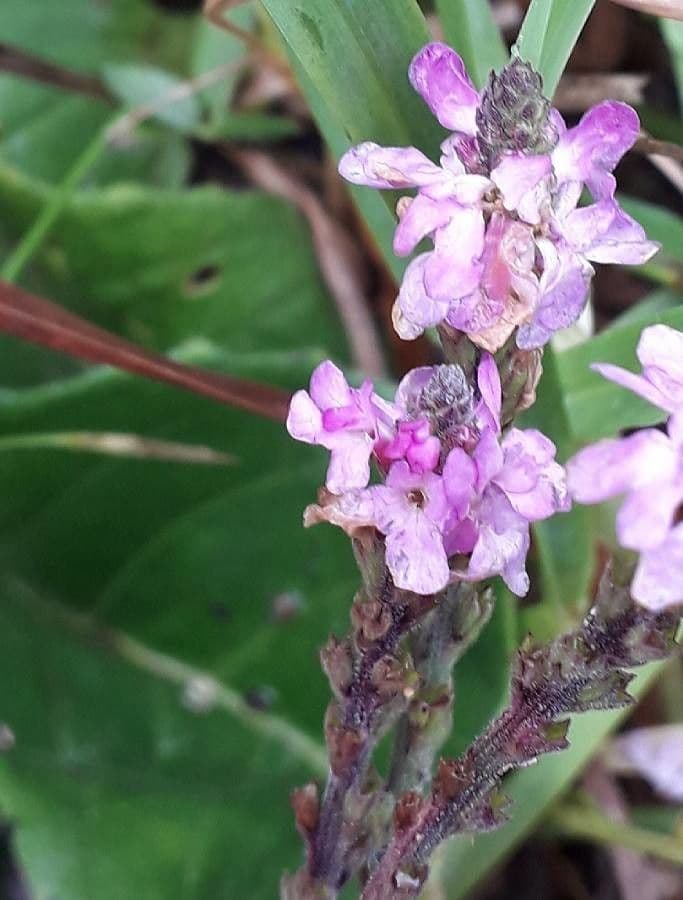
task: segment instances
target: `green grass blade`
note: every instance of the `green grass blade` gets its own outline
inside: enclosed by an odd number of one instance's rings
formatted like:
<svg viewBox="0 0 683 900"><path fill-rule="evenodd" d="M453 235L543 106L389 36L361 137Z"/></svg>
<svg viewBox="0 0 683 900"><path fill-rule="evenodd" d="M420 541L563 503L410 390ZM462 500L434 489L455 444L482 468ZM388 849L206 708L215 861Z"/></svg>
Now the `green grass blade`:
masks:
<svg viewBox="0 0 683 900"><path fill-rule="evenodd" d="M543 46L539 71L543 75L546 94L551 97L555 90L573 49L592 10L596 0L554 0Z"/></svg>
<svg viewBox="0 0 683 900"><path fill-rule="evenodd" d="M524 20L515 46L520 56L532 64L542 75L544 79L545 92L550 97L554 92L564 69L596 0L533 0Z"/></svg>
<svg viewBox="0 0 683 900"><path fill-rule="evenodd" d="M529 62L536 69L540 71L543 47L550 20L554 0L532 0L519 32L514 48L521 58Z"/></svg>
<svg viewBox="0 0 683 900"><path fill-rule="evenodd" d="M461 55L470 74L478 87L482 87L491 69L500 70L508 61L508 53L499 29L496 24L488 0L436 0L436 7L440 17L446 41Z"/></svg>

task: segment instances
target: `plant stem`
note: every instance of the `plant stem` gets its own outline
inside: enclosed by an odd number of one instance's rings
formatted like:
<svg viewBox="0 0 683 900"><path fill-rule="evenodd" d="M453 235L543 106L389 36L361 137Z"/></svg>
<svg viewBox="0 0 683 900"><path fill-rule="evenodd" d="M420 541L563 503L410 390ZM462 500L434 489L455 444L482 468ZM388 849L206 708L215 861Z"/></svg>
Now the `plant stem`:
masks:
<svg viewBox="0 0 683 900"><path fill-rule="evenodd" d="M553 810L547 820L554 835L590 841L596 841L625 848L653 856L678 865L683 865L683 839L674 836L655 832L635 826L616 823L598 811L584 806L572 805L563 805Z"/></svg>
<svg viewBox="0 0 683 900"><path fill-rule="evenodd" d="M448 591L443 599L411 638L411 648L416 668L421 680L420 690L400 720L397 728L387 787L395 796L409 790L423 791L431 779L436 755L451 731L454 691L452 674L454 665L478 636L490 617L493 607L490 591L480 596L472 586L462 583Z"/></svg>
<svg viewBox="0 0 683 900"><path fill-rule="evenodd" d="M84 149L60 184L53 190L50 198L26 233L0 269L0 278L11 283L17 280L25 267L38 250L75 190L106 148L109 123L107 123Z"/></svg>

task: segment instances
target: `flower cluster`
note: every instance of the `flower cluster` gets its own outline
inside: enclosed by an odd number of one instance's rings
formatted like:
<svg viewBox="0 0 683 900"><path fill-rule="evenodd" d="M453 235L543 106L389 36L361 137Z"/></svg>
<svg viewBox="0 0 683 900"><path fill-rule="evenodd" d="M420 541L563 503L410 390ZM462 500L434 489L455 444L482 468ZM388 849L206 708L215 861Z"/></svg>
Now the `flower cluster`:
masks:
<svg viewBox="0 0 683 900"><path fill-rule="evenodd" d="M665 432L655 428L640 430L624 438L603 440L579 452L568 464L569 485L573 498L582 503L596 503L625 493L626 498L618 513L616 522L617 536L622 546L640 552L640 559L632 585L632 597L651 609L658 610L683 602L683 334L662 324L644 329L636 353L643 368L642 376L612 365L601 364L594 367L603 376L633 391L664 411L669 416Z"/></svg>
<svg viewBox="0 0 683 900"><path fill-rule="evenodd" d="M416 148L387 148L368 142L349 150L340 161L339 171L350 182L381 189L417 189L416 196L399 199L394 249L398 255L409 256L426 237L433 243L433 249L420 254L408 265L394 309L394 325L400 337L413 340L427 328L444 323L466 334L479 346L495 353L516 330L517 346L528 349L543 346L555 332L575 322L586 304L593 270L590 262L643 264L659 247L647 239L642 227L620 208L615 198L614 168L639 135L639 120L632 107L607 100L588 111L576 127L567 128L559 112L543 97L540 75L517 58L498 74L492 73L483 92L476 91L458 54L444 44L431 43L413 59L408 77L442 125L453 133L442 143L440 164L434 163ZM593 203L577 209L584 186L591 193Z"/></svg>
<svg viewBox="0 0 683 900"><path fill-rule="evenodd" d="M292 437L327 448L332 454L321 504L307 508L305 523L329 521L352 533L371 526L385 536L387 566L397 587L425 595L440 591L452 580L479 581L499 573L514 592L522 596L529 589L525 561L529 545L529 524L569 508L563 468L555 460L555 445L538 431L513 428L501 435L501 382L494 358L485 352L478 367L476 388L471 387L459 365L446 365L414 369L401 381L392 404L380 398L367 381L359 390L349 386L338 367L325 361L312 373L310 392L300 391L293 396L287 426ZM370 484L370 459L375 463L380 482Z"/></svg>

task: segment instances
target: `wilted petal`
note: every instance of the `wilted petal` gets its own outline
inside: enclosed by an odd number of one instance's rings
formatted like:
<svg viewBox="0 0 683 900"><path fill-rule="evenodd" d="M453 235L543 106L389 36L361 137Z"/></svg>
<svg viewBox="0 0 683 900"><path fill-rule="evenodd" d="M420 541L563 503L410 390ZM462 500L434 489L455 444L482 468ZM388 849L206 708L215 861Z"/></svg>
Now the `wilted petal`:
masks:
<svg viewBox="0 0 683 900"><path fill-rule="evenodd" d="M449 130L471 135L476 133L476 111L479 100L479 95L467 74L463 61L457 53L445 44L434 42L424 47L414 58L410 65L409 76L411 84L422 97L442 125Z"/></svg>
<svg viewBox="0 0 683 900"><path fill-rule="evenodd" d="M482 212L475 208L460 207L454 214L447 225L439 229L435 235L435 249L427 261L425 267L424 281L427 292L435 300L448 301L469 295L478 286L482 271L482 264L480 260L484 247L485 222Z"/></svg>
<svg viewBox="0 0 683 900"><path fill-rule="evenodd" d="M457 205L451 201L445 200L435 200L421 193L416 196L407 206L401 217L394 236L393 249L397 256L406 256L413 252L418 243L433 232L447 224L458 209Z"/></svg>
<svg viewBox="0 0 683 900"><path fill-rule="evenodd" d="M656 548L642 553L631 588L632 595L636 600L649 609L656 612L672 606L676 606L683 603L683 523L670 531L665 541Z"/></svg>
<svg viewBox="0 0 683 900"><path fill-rule="evenodd" d="M347 492L338 496L324 492L318 504L309 505L304 512L304 527L310 527L321 522L327 522L342 528L346 533L352 536L361 528L374 527L374 505L370 489Z"/></svg>
<svg viewBox="0 0 683 900"><path fill-rule="evenodd" d="M653 482L629 493L618 512L616 522L616 530L619 541L622 546L638 550L645 550L655 548L664 541L673 524L673 520L677 509L683 500L683 482L679 484L665 480L659 481L657 472L653 472Z"/></svg>
<svg viewBox="0 0 683 900"><path fill-rule="evenodd" d="M322 429L322 416L319 409L305 390L299 390L292 396L286 422L287 431L295 439L309 443L315 443L317 437Z"/></svg>
<svg viewBox="0 0 683 900"><path fill-rule="evenodd" d="M505 156L496 168L492 171L491 178L501 192L505 208L512 211L517 210L524 196L535 188L543 178L550 174L552 170L551 159L546 155L539 155L531 156L520 153L512 153Z"/></svg>
<svg viewBox="0 0 683 900"><path fill-rule="evenodd" d="M569 215L563 224L564 235L574 249L585 255L588 259L602 263L641 264L650 259L658 250L661 245L647 239L644 229L621 209L615 201L608 199L576 210Z"/></svg>
<svg viewBox="0 0 683 900"><path fill-rule="evenodd" d="M552 154L553 167L558 181L583 182L588 186L595 199L602 199L613 196L615 181L611 173L621 158L637 139L640 128L638 116L630 106L616 101L604 101L591 109L584 115L578 125L566 131L561 137Z"/></svg>
<svg viewBox="0 0 683 900"><path fill-rule="evenodd" d="M406 269L398 297L395 303L392 315L395 329L401 338L408 340L418 337L425 329L436 325L446 317L449 306L448 302L436 300L427 294L424 282L425 267L431 255L426 253L415 258Z"/></svg>
<svg viewBox="0 0 683 900"><path fill-rule="evenodd" d="M574 499L581 503L596 503L648 484L661 478L663 473L669 472L673 475L676 459L671 442L666 435L653 429L646 429L622 439L609 439L600 441L578 452L567 464L567 470L569 490Z"/></svg>
<svg viewBox="0 0 683 900"><path fill-rule="evenodd" d="M344 178L352 183L382 189L398 189L423 186L445 178L442 169L431 161L422 153L414 147L397 148L393 147L382 147L373 142L365 142L347 151L340 160L339 171Z"/></svg>

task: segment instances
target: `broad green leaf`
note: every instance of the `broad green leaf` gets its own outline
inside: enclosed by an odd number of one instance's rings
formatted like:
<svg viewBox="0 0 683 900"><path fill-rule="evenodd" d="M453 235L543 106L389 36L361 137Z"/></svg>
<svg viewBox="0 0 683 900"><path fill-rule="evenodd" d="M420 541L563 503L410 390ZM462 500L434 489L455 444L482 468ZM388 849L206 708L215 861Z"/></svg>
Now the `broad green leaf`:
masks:
<svg viewBox="0 0 683 900"><path fill-rule="evenodd" d="M252 191L234 193L209 186L185 191L154 191L130 185L78 194L71 201L35 261L28 284L102 325L158 349L165 349L191 336L204 336L227 347L245 351L294 348L307 345L327 346L328 352L343 354L343 338L335 327L334 309L321 280L306 224L290 206L277 199ZM15 240L24 233L50 195L49 189L0 164L0 198L3 208L0 233ZM4 383L22 384L64 369L42 352L3 339Z"/></svg>
<svg viewBox="0 0 683 900"><path fill-rule="evenodd" d="M48 609L56 602L128 632L151 647L225 680L240 693L273 700L270 711L317 741L329 690L315 657L329 630L344 631L356 579L348 542L332 528L301 529L301 512L322 479L324 453L291 442L282 427L155 384L102 370L38 388L0 394L0 432L11 435L89 428L117 431L124 427L145 435L228 449L237 465L216 467L111 458L46 449L5 450L0 471L4 500L0 516L0 542L3 646L2 717L16 732L18 745L11 757L0 759L0 804L4 813L19 822L19 850L41 897L56 894L74 900L116 900L124 895L149 900L168 896L169 884L182 885L182 897L233 898L249 884L249 897L273 897L281 868L297 866L300 852L287 805L288 791L312 774L290 747L274 745L216 710L206 721L180 709L178 693L125 670L101 640L81 651L55 627L27 621L23 610ZM203 343L182 353L185 360L292 387L303 382L315 360L308 354L226 355ZM299 609L291 620L278 620L273 600L288 592ZM17 690L15 673L28 673Z"/></svg>
<svg viewBox="0 0 683 900"><path fill-rule="evenodd" d="M500 32L494 20L489 0L437 0L436 7L443 27L445 39L462 57L471 76L478 87L483 87L490 70L499 70L507 63L509 55Z"/></svg>
<svg viewBox="0 0 683 900"><path fill-rule="evenodd" d="M188 900L228 900L239 896L267 900L276 896L279 870L296 864L300 850L287 801L289 787L311 777L311 770L285 746L258 734L217 707L204 713L188 710L181 686L166 683L117 658L96 635L90 643L66 630L24 585L9 584L3 575L0 615L3 643L0 665L1 684L14 686L2 692L2 718L12 723L17 746L0 760L0 813L16 822L17 852L27 871L34 899L63 898L70 900L166 900L173 895Z"/></svg>
<svg viewBox="0 0 683 900"><path fill-rule="evenodd" d="M611 712L593 712L573 717L569 735L571 743L569 750L541 757L536 765L518 772L504 782L504 791L513 801L510 821L494 832L473 837L469 835L454 839L442 856L441 880L446 885L448 900L458 900L465 897L493 866L502 861L540 821L544 812L557 796L567 789L590 759L598 750L605 737L614 730L625 715L624 711ZM629 689L638 696L642 695L662 670L662 664L656 664L640 673Z"/></svg>

